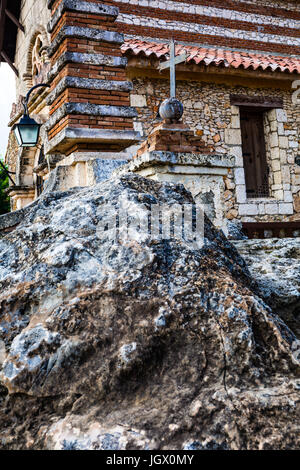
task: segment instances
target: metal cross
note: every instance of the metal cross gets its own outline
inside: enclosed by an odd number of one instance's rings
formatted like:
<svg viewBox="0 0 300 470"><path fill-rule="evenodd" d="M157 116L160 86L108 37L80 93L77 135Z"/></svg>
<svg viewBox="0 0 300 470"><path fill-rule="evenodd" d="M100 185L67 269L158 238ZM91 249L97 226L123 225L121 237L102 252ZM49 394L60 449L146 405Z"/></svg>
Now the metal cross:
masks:
<svg viewBox="0 0 300 470"><path fill-rule="evenodd" d="M159 70L161 71L167 68L170 68L170 98L176 98L176 65L186 61L187 57L186 53L179 55L181 56L176 56L175 47L175 42L172 38L172 40L170 43L170 60L163 63L159 65Z"/></svg>

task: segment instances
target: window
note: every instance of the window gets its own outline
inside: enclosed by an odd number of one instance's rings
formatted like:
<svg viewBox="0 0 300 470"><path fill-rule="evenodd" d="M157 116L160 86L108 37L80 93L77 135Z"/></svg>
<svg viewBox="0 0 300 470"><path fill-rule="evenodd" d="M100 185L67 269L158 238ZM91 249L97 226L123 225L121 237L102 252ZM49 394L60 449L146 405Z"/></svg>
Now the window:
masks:
<svg viewBox="0 0 300 470"><path fill-rule="evenodd" d="M246 193L248 198L261 198L270 196L269 183L269 170L266 157L266 149L264 133L263 114L263 110L257 108L241 106L240 109L241 127L242 139L242 148L244 164L246 188Z"/></svg>

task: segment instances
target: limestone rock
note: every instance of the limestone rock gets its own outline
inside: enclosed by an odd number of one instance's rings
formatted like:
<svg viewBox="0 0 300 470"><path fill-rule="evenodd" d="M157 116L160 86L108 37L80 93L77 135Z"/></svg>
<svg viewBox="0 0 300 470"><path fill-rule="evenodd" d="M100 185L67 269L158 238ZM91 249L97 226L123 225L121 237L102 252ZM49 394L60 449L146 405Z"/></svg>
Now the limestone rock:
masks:
<svg viewBox="0 0 300 470"><path fill-rule="evenodd" d="M130 222L134 216L142 218L151 204L186 204L192 202L191 194L181 185L158 183L131 174L90 187L46 194L40 198L17 229L0 239L0 442L3 449L292 449L299 448L299 345L294 335L258 294L257 288L243 260L230 242L206 220L205 225L205 244L196 248L179 239L162 240L150 238L146 229L131 228L130 236L112 241L108 218L120 201L128 209Z"/></svg>
<svg viewBox="0 0 300 470"><path fill-rule="evenodd" d="M244 234L243 229L242 222L238 220L232 220L236 212L235 210L232 210L227 213L228 220L227 225L228 235L228 239L233 240L241 240L248 239L248 237Z"/></svg>
<svg viewBox="0 0 300 470"><path fill-rule="evenodd" d="M260 295L289 326L300 337L300 247L299 238L291 239L242 240L233 242L236 247L247 263L252 275L257 280Z"/></svg>

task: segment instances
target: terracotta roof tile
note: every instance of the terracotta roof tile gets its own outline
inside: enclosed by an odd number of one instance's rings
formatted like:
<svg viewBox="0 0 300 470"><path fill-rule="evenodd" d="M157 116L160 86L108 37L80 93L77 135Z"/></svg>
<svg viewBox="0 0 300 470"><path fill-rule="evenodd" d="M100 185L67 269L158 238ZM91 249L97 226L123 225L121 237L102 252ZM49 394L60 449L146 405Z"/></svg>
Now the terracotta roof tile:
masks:
<svg viewBox="0 0 300 470"><path fill-rule="evenodd" d="M176 53L181 54L185 52L188 54L187 63L203 64L208 65L213 65L227 67L250 69L256 70L260 68L263 70L278 71L292 73L300 73L300 58L286 57L269 54L264 55L257 52L233 51L218 49L190 46L176 45ZM122 46L122 54L145 55L148 57L152 56L161 59L167 60L169 55L169 45L165 43L161 43L149 42L136 39L132 39L125 42Z"/></svg>

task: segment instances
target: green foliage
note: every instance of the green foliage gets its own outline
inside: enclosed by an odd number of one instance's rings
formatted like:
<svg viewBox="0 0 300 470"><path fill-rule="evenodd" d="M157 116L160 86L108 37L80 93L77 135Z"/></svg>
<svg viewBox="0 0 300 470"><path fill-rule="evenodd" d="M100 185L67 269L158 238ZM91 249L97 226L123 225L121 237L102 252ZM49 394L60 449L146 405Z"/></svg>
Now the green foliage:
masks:
<svg viewBox="0 0 300 470"><path fill-rule="evenodd" d="M8 188L9 184L9 180L7 175L3 168L0 165L0 215L4 214L10 211L10 203L9 198L5 192L5 189Z"/></svg>

